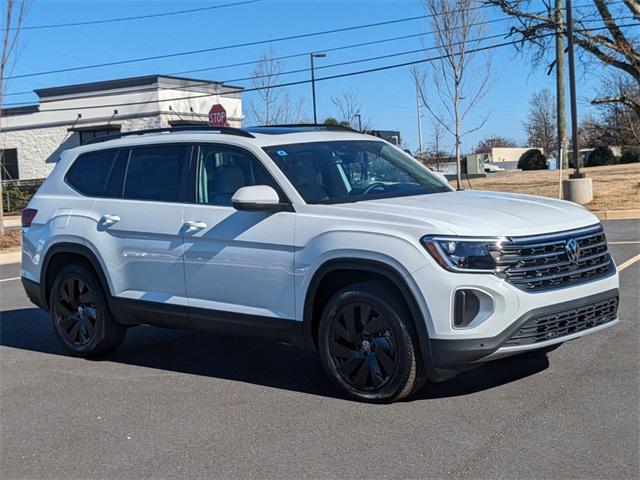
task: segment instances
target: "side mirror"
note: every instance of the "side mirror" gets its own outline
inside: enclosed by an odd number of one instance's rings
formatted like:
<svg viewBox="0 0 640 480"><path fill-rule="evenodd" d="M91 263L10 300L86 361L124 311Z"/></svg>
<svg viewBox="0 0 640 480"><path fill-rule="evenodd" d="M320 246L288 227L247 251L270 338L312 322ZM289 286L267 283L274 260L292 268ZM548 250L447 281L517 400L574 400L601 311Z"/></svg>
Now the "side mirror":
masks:
<svg viewBox="0 0 640 480"><path fill-rule="evenodd" d="M243 187L237 190L231 199L233 207L237 210L242 211L268 211L272 212L283 211L292 211L291 205L287 203L281 203L277 192L271 186L263 185L256 185Z"/></svg>

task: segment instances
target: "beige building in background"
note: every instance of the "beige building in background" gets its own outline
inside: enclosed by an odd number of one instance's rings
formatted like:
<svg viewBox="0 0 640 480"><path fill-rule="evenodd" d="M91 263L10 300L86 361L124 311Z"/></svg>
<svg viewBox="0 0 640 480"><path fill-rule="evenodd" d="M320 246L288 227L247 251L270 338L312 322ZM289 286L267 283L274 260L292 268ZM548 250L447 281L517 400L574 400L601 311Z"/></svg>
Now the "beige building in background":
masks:
<svg viewBox="0 0 640 480"><path fill-rule="evenodd" d="M522 147L524 148L516 147L497 147L491 149L491 153L489 155L488 161L493 163L512 162L517 162L523 154L527 151L532 149L536 149L540 150L543 154L545 153L543 148L535 147Z"/></svg>

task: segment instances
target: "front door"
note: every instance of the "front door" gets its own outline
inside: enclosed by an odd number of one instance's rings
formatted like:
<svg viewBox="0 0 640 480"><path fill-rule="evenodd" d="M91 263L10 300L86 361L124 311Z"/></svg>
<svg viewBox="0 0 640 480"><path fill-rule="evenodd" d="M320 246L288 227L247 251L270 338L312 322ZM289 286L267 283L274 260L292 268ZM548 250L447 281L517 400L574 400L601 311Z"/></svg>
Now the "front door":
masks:
<svg viewBox="0 0 640 480"><path fill-rule="evenodd" d="M225 322L231 329L234 324L251 322L259 328L263 325L265 329L294 318L293 241L295 214L291 212L255 212L237 211L232 207L231 198L239 188L251 185L270 185L280 191L271 176L259 160L246 150L228 145L208 144L197 147L192 178L195 204L186 204L184 214L184 254L187 291L190 319L194 327L217 329ZM218 326L206 325L216 321Z"/></svg>
<svg viewBox="0 0 640 480"><path fill-rule="evenodd" d="M109 274L112 292L118 305L127 310L123 314L124 320L136 321L137 317L151 319L155 323L170 326L186 326L186 292L184 273L182 234L186 179L189 168L192 146L187 144L135 147L121 151L110 175L104 198L97 199L91 216L96 220L95 232L91 233Z"/></svg>

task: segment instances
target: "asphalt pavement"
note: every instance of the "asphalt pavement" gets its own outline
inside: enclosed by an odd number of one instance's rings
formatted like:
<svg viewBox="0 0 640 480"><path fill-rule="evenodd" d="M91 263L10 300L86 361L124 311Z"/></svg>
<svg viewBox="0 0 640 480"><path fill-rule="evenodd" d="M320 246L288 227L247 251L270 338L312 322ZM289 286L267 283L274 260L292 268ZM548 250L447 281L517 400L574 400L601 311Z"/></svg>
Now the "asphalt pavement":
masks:
<svg viewBox="0 0 640 480"><path fill-rule="evenodd" d="M121 349L99 360L76 359L65 355L55 338L47 315L28 302L18 281L19 265L0 266L0 478L8 478L343 478L640 478L640 262L628 263L640 253L640 221L604 221L615 262L626 267L621 271L620 325L566 344L545 356L518 357L494 362L440 384L429 384L416 398L390 405L369 405L341 399L328 381L314 354L280 344L148 327L131 328Z"/></svg>

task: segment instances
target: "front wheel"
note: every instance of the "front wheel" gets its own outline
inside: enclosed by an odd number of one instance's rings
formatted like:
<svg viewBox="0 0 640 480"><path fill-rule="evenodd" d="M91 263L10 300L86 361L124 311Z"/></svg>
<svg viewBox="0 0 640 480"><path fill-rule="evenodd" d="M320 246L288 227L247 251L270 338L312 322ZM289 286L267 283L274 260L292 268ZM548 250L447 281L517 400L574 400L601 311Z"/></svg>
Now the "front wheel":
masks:
<svg viewBox="0 0 640 480"><path fill-rule="evenodd" d="M361 401L374 402L389 402L402 399L410 394L417 382L418 365L416 336L413 332L411 316L401 297L390 289L388 285L378 282L366 282L347 287L334 295L325 308L319 324L319 347L322 364L329 377L338 388L350 397Z"/></svg>
<svg viewBox="0 0 640 480"><path fill-rule="evenodd" d="M111 313L100 284L94 273L82 265L70 265L61 270L55 279L51 289L50 298L50 308L52 316L54 330L58 338L67 351L75 356L86 357L104 354L116 348L123 341L126 331L126 327L117 323Z"/></svg>

